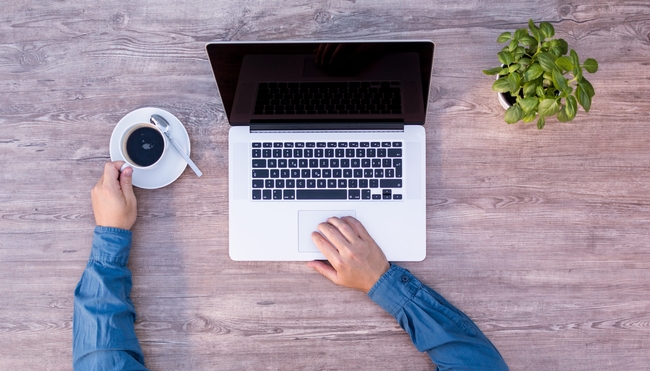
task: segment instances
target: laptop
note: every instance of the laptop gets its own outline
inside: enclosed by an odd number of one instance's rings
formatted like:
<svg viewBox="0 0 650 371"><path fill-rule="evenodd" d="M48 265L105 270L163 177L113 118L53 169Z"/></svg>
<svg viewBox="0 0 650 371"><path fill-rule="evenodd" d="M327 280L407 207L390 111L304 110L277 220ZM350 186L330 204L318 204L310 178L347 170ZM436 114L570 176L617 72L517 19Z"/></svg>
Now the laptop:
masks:
<svg viewBox="0 0 650 371"><path fill-rule="evenodd" d="M206 44L206 48L225 113L231 126L229 132L229 256L235 261L304 261L325 259L311 239L311 233L331 216L353 216L361 221L390 261L422 261L426 255L426 146L424 127L435 45L430 41L410 40L404 41L247 42L215 42Z"/></svg>

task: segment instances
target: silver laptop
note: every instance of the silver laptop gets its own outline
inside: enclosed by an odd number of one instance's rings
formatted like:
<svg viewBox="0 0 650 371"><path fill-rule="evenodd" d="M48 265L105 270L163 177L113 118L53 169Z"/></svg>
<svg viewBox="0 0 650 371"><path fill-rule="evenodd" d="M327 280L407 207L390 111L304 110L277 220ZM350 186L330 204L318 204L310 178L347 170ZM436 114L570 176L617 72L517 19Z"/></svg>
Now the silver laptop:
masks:
<svg viewBox="0 0 650 371"><path fill-rule="evenodd" d="M273 261L305 261L325 258L313 243L310 236L320 223L332 216L354 216L363 223L390 261L421 261L426 256L426 147L424 126L435 44L429 41L404 41L255 42L217 42L207 44L206 48L226 115L231 125L229 133L229 253L232 260Z"/></svg>

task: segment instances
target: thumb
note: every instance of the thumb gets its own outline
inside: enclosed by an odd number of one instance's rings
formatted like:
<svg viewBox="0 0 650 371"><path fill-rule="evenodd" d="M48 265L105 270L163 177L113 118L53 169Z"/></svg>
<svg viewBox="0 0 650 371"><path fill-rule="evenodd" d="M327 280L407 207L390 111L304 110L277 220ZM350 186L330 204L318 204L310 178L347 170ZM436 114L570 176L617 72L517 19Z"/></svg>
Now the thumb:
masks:
<svg viewBox="0 0 650 371"><path fill-rule="evenodd" d="M311 261L307 263L307 266L317 271L322 275L329 279L331 281L336 284L340 284L338 277L337 271L330 265L322 261L314 260L316 261Z"/></svg>
<svg viewBox="0 0 650 371"><path fill-rule="evenodd" d="M132 201L136 198L133 191L132 180L133 169L130 167L128 167L122 171L120 175L120 184L122 192L127 199Z"/></svg>

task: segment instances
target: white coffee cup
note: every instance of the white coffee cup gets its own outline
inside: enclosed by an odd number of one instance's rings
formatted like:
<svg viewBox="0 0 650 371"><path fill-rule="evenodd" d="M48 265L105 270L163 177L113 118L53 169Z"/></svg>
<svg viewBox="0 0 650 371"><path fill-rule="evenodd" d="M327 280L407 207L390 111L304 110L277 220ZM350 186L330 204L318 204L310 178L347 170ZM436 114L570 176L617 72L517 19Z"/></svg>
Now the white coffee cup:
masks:
<svg viewBox="0 0 650 371"><path fill-rule="evenodd" d="M129 166L135 169L150 169L159 164L167 149L168 145L167 139L163 133L154 125L150 123L136 123L126 128L122 136L120 142L120 153L125 162L121 170Z"/></svg>

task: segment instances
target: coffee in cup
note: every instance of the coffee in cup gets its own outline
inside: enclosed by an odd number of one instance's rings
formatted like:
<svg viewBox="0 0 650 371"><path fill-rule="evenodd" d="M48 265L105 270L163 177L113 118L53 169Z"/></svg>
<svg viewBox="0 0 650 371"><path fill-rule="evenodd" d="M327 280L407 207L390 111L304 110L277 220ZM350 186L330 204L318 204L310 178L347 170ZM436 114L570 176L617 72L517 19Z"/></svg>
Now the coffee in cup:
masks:
<svg viewBox="0 0 650 371"><path fill-rule="evenodd" d="M155 166L161 159L167 147L167 143L163 133L154 125L149 123L138 123L129 127L122 136L120 151L125 161L134 168L145 169Z"/></svg>

